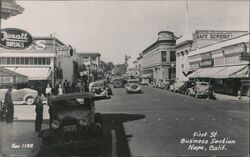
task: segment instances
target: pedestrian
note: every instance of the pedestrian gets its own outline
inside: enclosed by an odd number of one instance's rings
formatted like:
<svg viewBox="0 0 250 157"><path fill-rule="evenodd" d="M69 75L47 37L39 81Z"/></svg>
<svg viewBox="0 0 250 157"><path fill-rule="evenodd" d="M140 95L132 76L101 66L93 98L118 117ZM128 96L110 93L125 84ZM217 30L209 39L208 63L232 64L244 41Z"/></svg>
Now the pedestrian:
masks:
<svg viewBox="0 0 250 157"><path fill-rule="evenodd" d="M66 79L63 84L64 92L64 93L68 93L68 83Z"/></svg>
<svg viewBox="0 0 250 157"><path fill-rule="evenodd" d="M72 91L72 84L70 80L68 83L68 93L71 93Z"/></svg>
<svg viewBox="0 0 250 157"><path fill-rule="evenodd" d="M49 108L48 110L49 116L49 125L51 129L51 126L53 118L54 109L52 105L52 101L51 103L53 96L54 98L54 90L52 87L52 90L51 95L49 92L47 99L47 104Z"/></svg>
<svg viewBox="0 0 250 157"><path fill-rule="evenodd" d="M5 95L4 103L7 109L6 118L6 122L8 123L12 123L14 118L14 107L11 95L12 89L12 85L11 85L7 87L9 88L8 89Z"/></svg>
<svg viewBox="0 0 250 157"><path fill-rule="evenodd" d="M38 95L35 100L35 110L36 114L35 125L35 131L38 132L42 129L41 128L43 120L43 104L41 96L42 96L42 92L40 91L39 90Z"/></svg>
<svg viewBox="0 0 250 157"><path fill-rule="evenodd" d="M51 91L52 89L49 83L48 82L47 87L45 91L46 96L46 98L48 94L51 94Z"/></svg>
<svg viewBox="0 0 250 157"><path fill-rule="evenodd" d="M59 84L58 89L58 93L56 94L61 95L63 94L63 92L62 85L60 84Z"/></svg>

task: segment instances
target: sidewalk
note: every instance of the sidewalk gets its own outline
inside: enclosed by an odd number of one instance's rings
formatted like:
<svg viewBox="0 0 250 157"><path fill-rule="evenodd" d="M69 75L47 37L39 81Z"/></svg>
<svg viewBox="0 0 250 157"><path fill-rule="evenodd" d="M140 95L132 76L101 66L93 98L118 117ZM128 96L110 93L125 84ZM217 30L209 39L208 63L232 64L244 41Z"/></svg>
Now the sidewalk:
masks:
<svg viewBox="0 0 250 157"><path fill-rule="evenodd" d="M239 101L249 103L249 96L242 96L241 99L237 99L239 98L236 96L227 95L218 93L215 93L216 99L219 100L234 101Z"/></svg>

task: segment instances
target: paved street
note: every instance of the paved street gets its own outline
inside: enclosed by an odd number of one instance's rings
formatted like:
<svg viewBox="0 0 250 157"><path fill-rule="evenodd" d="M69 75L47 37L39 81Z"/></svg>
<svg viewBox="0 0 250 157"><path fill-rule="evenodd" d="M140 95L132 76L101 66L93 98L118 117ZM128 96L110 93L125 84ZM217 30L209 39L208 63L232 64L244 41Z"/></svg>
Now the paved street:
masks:
<svg viewBox="0 0 250 157"><path fill-rule="evenodd" d="M249 104L242 101L229 101L198 99L146 86L143 87L143 94L127 94L123 88L117 88L113 89L114 94L111 99L96 101L96 111L103 113L104 123L104 139L100 149L96 149L78 150L78 153L87 152L86 155L123 156L185 156L189 155L206 156L218 155L229 156L248 156L248 152ZM16 121L12 124L1 123L1 151L3 154L28 155L32 156L34 155L48 153L41 150L41 142L34 130L34 106L15 105L15 112ZM43 129L48 127L48 119L47 108L45 105ZM33 148L14 148L13 144L19 145L24 144L33 144ZM62 154L63 151L52 152Z"/></svg>

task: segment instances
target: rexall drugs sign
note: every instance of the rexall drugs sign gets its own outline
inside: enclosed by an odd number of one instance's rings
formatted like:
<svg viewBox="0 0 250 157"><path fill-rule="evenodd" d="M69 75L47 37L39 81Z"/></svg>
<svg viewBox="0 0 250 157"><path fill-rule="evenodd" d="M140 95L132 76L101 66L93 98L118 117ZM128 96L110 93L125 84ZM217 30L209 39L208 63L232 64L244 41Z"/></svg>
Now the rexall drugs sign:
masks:
<svg viewBox="0 0 250 157"><path fill-rule="evenodd" d="M27 48L32 45L33 41L31 34L26 31L20 29L14 28L5 28L0 30L0 46L7 49L23 49Z"/></svg>

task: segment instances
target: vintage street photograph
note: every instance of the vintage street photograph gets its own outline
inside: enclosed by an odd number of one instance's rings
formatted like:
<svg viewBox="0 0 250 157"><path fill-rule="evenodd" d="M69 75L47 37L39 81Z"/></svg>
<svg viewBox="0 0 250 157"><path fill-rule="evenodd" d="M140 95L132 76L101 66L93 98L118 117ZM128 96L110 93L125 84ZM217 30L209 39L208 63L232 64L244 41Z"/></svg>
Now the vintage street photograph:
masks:
<svg viewBox="0 0 250 157"><path fill-rule="evenodd" d="M223 156L228 157L249 157L249 108L250 86L249 62L250 58L249 45L249 0L101 0L0 0L0 157L153 157L211 157Z"/></svg>

